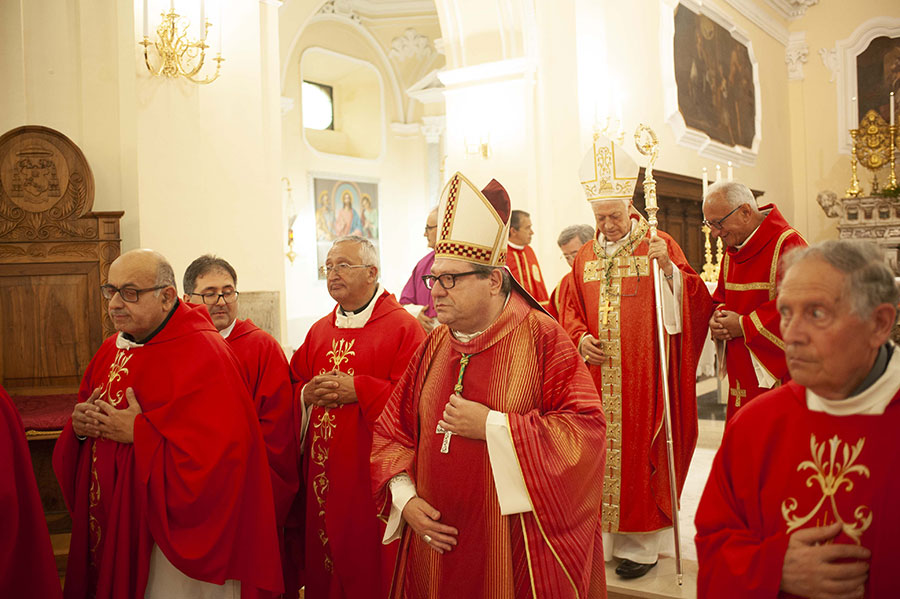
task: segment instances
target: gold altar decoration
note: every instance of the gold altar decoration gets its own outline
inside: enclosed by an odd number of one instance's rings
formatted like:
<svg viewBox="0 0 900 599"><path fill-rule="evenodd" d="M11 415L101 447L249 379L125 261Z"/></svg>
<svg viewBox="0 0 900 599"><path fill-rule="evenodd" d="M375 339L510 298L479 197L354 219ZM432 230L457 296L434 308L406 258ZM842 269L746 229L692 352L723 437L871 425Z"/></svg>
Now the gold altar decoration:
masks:
<svg viewBox="0 0 900 599"><path fill-rule="evenodd" d="M716 282L718 278L719 263L713 263L710 238L711 228L704 224L701 228L705 238L704 253L704 263L700 277L706 282Z"/></svg>
<svg viewBox="0 0 900 599"><path fill-rule="evenodd" d="M297 216L296 209L293 203L292 196L292 188L290 179L286 177L282 177L281 181L285 184L285 189L287 193L288 221L288 251L285 255L289 260L292 266L297 256L297 255L293 248L294 242L294 237L293 226Z"/></svg>
<svg viewBox="0 0 900 599"><path fill-rule="evenodd" d="M161 13L162 21L156 30L157 41L152 42L145 32L144 39L138 44L143 46L145 64L152 75L172 78L181 77L198 84L208 84L216 80L219 76L221 64L225 60L221 55L221 47L214 60L216 64L215 73L200 80L198 76L205 63L206 52L209 47L206 43L207 33L211 25L208 19L202 19L201 28L201 36L199 40L189 40L188 35L190 20L176 13L174 7L167 13ZM149 49L152 45L156 51L158 63L155 67L151 64Z"/></svg>
<svg viewBox="0 0 900 599"><path fill-rule="evenodd" d="M892 127L874 110L869 110L859 124L859 128L850 131L853 142L851 162L851 168L854 172L851 181L851 187L847 192L849 197L857 197L861 191L855 176L855 161L873 173L871 194L877 194L879 190L877 172L886 166L890 165L890 173L888 181L888 188L895 188L897 183L894 167L895 155L896 127Z"/></svg>

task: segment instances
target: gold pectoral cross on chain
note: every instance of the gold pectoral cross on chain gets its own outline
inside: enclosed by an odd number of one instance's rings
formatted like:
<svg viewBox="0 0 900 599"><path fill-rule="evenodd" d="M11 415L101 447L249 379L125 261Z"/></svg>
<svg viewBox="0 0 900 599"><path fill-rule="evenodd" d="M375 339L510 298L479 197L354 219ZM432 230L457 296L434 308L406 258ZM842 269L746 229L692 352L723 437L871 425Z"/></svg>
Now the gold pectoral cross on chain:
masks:
<svg viewBox="0 0 900 599"><path fill-rule="evenodd" d="M454 394L461 394L463 390L463 376L471 354L463 354L460 361L460 369L457 383L454 387ZM439 423L436 428L436 434L443 434L444 436L441 447L440 453L446 454L449 453L451 438L455 433L443 428Z"/></svg>

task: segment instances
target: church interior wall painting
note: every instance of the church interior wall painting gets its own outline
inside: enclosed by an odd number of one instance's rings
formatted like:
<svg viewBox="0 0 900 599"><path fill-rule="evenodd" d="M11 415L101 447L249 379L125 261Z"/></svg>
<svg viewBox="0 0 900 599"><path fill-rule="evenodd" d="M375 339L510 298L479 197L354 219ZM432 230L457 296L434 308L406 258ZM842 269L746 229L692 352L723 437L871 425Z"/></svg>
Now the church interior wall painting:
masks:
<svg viewBox="0 0 900 599"><path fill-rule="evenodd" d="M318 279L323 280L327 277L322 271L329 250L334 240L347 235L358 235L371 241L379 249L378 190L378 181L313 175L311 179L312 194L315 210L315 231Z"/></svg>
<svg viewBox="0 0 900 599"><path fill-rule="evenodd" d="M755 164L761 137L761 121L762 111L758 65L750 38L733 23L728 16L707 3L701 5L693 0L661 0L660 51L666 117L680 146L697 150L702 157L751 166Z"/></svg>

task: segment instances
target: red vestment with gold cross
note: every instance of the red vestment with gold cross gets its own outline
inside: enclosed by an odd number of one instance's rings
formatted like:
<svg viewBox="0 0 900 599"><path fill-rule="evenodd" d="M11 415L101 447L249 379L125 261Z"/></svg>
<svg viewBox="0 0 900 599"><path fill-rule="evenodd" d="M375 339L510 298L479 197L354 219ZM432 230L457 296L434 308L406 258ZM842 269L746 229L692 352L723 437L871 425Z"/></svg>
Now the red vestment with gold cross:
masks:
<svg viewBox="0 0 900 599"><path fill-rule="evenodd" d="M672 526L672 512L663 415L663 392L661 384L653 279L647 254L649 246L649 226L643 218L632 217L636 223L618 252L608 257L598 242L585 244L578 253L574 265L574 291L566 304L565 327L576 345L586 333L592 335L601 342L605 360L602 365L587 365L602 399L608 423L607 440L608 454L604 479L603 514L604 533L641 533L657 531ZM659 231L659 237L666 242L670 259L682 274L682 333L668 337L668 375L677 490L680 496L696 442L697 433L696 372L711 313L711 300L703 281L690 267L677 243L666 233Z"/></svg>
<svg viewBox="0 0 900 599"><path fill-rule="evenodd" d="M562 328L548 316L533 307L515 290L497 320L467 344L456 340L445 325L435 329L417 352L375 427L372 458L372 472L376 501L386 515L391 507L389 481L401 472L410 475L418 495L441 513L440 521L459 529L458 546L440 556L407 526L403 528L391 597L408 599L472 597L499 599L526 597L605 598L605 577L599 516L605 423L599 399L584 365ZM464 374L462 396L507 415L511 438L533 511L502 516L485 441L452 435L448 453L440 452L444 435L436 433L438 422L457 382L462 355L470 355Z"/></svg>
<svg viewBox="0 0 900 599"><path fill-rule="evenodd" d="M372 444L372 427L424 336L421 326L388 292L378 297L369 321L361 328L337 328L334 312L314 323L303 344L292 357L291 366L298 393L315 376L336 370L352 375L358 401L330 409L314 406L309 413L309 428L304 442L303 473L306 489L305 503L306 519L305 568L306 596L312 598L374 598L386 596L396 554L396 545L381 545L385 524L379 519L371 491L369 458Z"/></svg>
<svg viewBox="0 0 900 599"><path fill-rule="evenodd" d="M517 249L511 245L507 247L506 265L514 277L527 292L546 309L549 299L542 273L535 254L531 246L526 246L522 249Z"/></svg>
<svg viewBox="0 0 900 599"><path fill-rule="evenodd" d="M900 445L895 438L900 427L900 393L896 394L882 414L837 416L807 408L805 389L792 381L757 398L737 415L727 428L697 510L698 598L732 597L737 599L791 597L779 590L789 537L797 530L843 522L843 530L833 542L862 545L871 551L864 598L900 597L900 579L897 575L897 539L900 534L900 510L896 509L900 490L900 478L893 475L900 460Z"/></svg>
<svg viewBox="0 0 900 599"><path fill-rule="evenodd" d="M66 598L135 599L144 597L152 548L155 543L172 565L190 578L215 584L231 579L241 581L241 586L280 593L283 586L271 484L262 435L239 364L210 319L206 307L179 303L162 329L142 346L118 348L118 334L105 340L87 368L79 390L80 401L86 400L97 387L102 389L101 399L120 409L127 408L126 389L132 388L143 412L134 421L134 443L120 443L101 438L78 441L69 420L54 448L53 465L73 522L64 594Z"/></svg>
<svg viewBox="0 0 900 599"><path fill-rule="evenodd" d="M784 346L779 329L780 317L775 306L776 289L782 273L779 264L780 258L791 249L808 245L801 235L790 226L773 204L760 207L761 211L769 211L763 222L748 241L740 248L727 247L720 267L718 285L713 295L714 308L733 311L739 314L743 336L726 342L726 362L729 384L727 420L731 419L739 408L769 389L761 387L751 357L751 353L776 382L787 378L787 368L784 356Z"/></svg>

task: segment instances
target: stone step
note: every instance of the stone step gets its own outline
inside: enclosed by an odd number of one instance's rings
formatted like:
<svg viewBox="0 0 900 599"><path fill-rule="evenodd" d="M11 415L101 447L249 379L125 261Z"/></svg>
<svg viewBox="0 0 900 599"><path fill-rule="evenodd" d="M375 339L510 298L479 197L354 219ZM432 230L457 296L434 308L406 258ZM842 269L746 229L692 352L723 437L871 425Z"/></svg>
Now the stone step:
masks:
<svg viewBox="0 0 900 599"><path fill-rule="evenodd" d="M64 577L69 550L71 533L60 533L50 535L53 552L60 577Z"/></svg>
<svg viewBox="0 0 900 599"><path fill-rule="evenodd" d="M679 586L677 582L675 562L674 558L668 557L660 557L658 565L644 576L633 580L623 580L615 574L615 569L620 560L614 559L606 563L606 572L608 599L628 599L632 598L647 599L695 599L697 595L696 588L698 566L696 561L688 560L683 560L683 585Z"/></svg>

